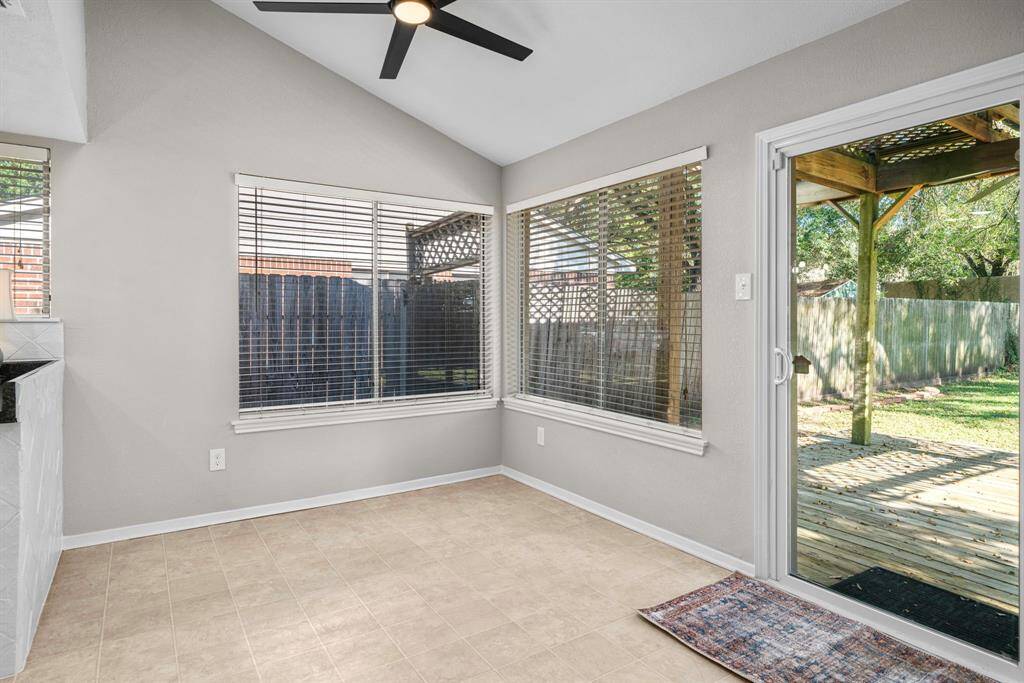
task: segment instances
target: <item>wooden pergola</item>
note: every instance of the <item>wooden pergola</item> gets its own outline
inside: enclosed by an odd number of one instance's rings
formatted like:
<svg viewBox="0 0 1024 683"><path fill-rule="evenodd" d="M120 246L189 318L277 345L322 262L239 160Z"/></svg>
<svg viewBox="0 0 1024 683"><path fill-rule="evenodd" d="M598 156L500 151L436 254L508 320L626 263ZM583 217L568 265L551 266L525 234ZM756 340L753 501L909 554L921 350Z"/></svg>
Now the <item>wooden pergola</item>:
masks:
<svg viewBox="0 0 1024 683"><path fill-rule="evenodd" d="M854 362L855 366L852 437L854 444L870 444L874 385L875 327L878 297L876 236L916 193L928 186L1017 173L1020 167L1020 105L1015 103L910 128L834 148L803 155L795 159L796 200L798 205L828 203L858 229L858 259ZM859 210L856 216L838 203L849 199L859 199ZM882 197L892 199L883 206Z"/></svg>

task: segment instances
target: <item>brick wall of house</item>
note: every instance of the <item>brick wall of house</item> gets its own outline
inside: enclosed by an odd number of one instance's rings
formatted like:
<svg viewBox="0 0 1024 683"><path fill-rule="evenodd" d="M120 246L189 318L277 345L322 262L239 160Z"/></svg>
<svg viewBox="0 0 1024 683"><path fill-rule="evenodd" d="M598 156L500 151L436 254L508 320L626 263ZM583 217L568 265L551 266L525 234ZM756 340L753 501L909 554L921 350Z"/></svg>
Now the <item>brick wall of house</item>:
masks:
<svg viewBox="0 0 1024 683"><path fill-rule="evenodd" d="M12 285L14 311L16 315L40 315L48 313L48 289L49 269L41 246L29 246L12 243L0 242L0 269L13 270Z"/></svg>

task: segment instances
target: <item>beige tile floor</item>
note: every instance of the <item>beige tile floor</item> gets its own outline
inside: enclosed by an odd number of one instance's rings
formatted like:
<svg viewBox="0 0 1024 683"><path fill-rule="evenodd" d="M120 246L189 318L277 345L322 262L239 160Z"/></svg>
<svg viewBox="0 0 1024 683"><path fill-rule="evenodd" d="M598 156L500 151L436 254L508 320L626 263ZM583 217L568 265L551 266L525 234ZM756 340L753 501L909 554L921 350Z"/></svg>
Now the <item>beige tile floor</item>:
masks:
<svg viewBox="0 0 1024 683"><path fill-rule="evenodd" d="M633 609L655 604L726 576L728 572L503 477L498 476L398 495L64 552L27 666L15 681L364 681L715 681L735 677L638 618Z"/></svg>

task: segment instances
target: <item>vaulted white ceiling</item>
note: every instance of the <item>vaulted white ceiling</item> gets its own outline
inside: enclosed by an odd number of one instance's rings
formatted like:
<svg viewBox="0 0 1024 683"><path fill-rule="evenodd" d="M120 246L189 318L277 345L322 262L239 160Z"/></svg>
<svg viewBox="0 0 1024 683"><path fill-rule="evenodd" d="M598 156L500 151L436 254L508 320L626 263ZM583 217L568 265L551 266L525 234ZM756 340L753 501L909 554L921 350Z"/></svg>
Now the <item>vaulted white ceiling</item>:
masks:
<svg viewBox="0 0 1024 683"><path fill-rule="evenodd" d="M0 131L82 142L86 142L86 50L83 0L18 0L0 8Z"/></svg>
<svg viewBox="0 0 1024 683"><path fill-rule="evenodd" d="M445 9L535 50L522 64L422 26L417 32L397 81L377 79L394 23L390 16L261 13L247 0L213 1L316 61L486 157L504 166L863 20L900 4L903 0L460 0Z"/></svg>

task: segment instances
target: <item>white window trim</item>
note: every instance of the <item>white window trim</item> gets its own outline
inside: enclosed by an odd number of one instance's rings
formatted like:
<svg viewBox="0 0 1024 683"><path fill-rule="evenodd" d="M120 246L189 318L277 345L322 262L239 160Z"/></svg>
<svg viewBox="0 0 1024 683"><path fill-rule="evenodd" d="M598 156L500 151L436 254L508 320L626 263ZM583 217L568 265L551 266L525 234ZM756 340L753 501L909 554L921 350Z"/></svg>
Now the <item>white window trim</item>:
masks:
<svg viewBox="0 0 1024 683"><path fill-rule="evenodd" d="M442 401L418 401L414 399L407 399L391 404L356 407L347 407L315 409L297 409L293 411L284 411L280 414L261 414L241 417L231 422L235 434L242 434L357 423L382 420L401 419L494 409L498 402L494 397L475 397L460 399L446 399Z"/></svg>
<svg viewBox="0 0 1024 683"><path fill-rule="evenodd" d="M236 187L243 187L352 200L402 204L427 209L436 209L454 212L463 211L494 216L495 207L490 205L400 194L378 191L274 178L237 173L234 177Z"/></svg>
<svg viewBox="0 0 1024 683"><path fill-rule="evenodd" d="M502 405L511 410L619 436L692 455L703 456L708 443L701 430L689 429L606 410L516 392L520 387L506 385L507 394L502 397ZM557 190L507 204L503 216L557 201L706 160L708 156L707 146L693 149L592 179ZM506 324L510 329L518 329L522 301L518 289L514 296L505 295L501 298L508 308ZM519 278L522 265L517 258L507 254L503 262L506 288L511 276ZM507 367L505 374L510 383L512 374ZM509 271L509 267L517 269L515 275Z"/></svg>
<svg viewBox="0 0 1024 683"><path fill-rule="evenodd" d="M270 408L241 411L238 418L230 423L235 434L242 434L408 418L495 409L498 403L496 384L499 373L494 370L500 343L500 330L495 323L500 305L495 293L488 300L487 310L482 312L481 322L487 319L488 338L484 340L488 355L484 368L489 389L467 395L444 395L398 398L370 403L274 409ZM455 212L462 211L494 216L497 210L491 205L423 197L235 173L234 182L236 186L352 200L391 203ZM486 267L481 285L496 293L501 270L495 258L499 235L498 227L493 219L482 245Z"/></svg>
<svg viewBox="0 0 1024 683"><path fill-rule="evenodd" d="M48 162L50 159L50 150L47 148L36 147L0 142L0 157L4 157L37 162Z"/></svg>
<svg viewBox="0 0 1024 683"><path fill-rule="evenodd" d="M553 191L514 202L505 206L505 215L522 210L534 208L546 204L659 173L706 160L708 156L707 147L703 146L599 177Z"/></svg>
<svg viewBox="0 0 1024 683"><path fill-rule="evenodd" d="M757 133L756 144L757 309L755 463L755 567L757 577L803 598L878 629L923 650L951 660L1001 681L1024 681L1024 658L1015 662L874 607L787 574L786 564L791 550L789 522L790 506L788 459L789 415L783 392L789 392L788 383L776 384L775 349L788 354L788 316L778 303L778 293L789 287L788 252L779 243L780 226L788 226L790 218L788 178L789 159L801 154L972 111L976 111L1009 101L1024 101L1024 52L1010 57ZM1022 486L1020 511L1024 514L1024 490ZM1021 592L1024 596L1024 574L1020 575ZM1024 204L1020 215L1024 230ZM1024 421L1020 430L1024 444Z"/></svg>
<svg viewBox="0 0 1024 683"><path fill-rule="evenodd" d="M707 443L699 431L683 428L674 428L654 421L544 398L521 394L502 398L502 405L510 410L549 419L646 443L664 448L699 456L703 456Z"/></svg>

